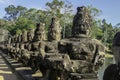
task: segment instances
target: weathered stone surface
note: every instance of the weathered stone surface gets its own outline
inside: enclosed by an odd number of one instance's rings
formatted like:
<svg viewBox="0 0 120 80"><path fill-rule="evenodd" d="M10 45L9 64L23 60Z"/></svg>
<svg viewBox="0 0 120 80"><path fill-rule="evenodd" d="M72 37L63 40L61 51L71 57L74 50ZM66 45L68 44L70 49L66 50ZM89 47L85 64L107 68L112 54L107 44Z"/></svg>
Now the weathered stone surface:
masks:
<svg viewBox="0 0 120 80"><path fill-rule="evenodd" d="M45 52L48 53L57 53L58 51L58 41L51 41L53 42L46 41L45 44Z"/></svg>
<svg viewBox="0 0 120 80"><path fill-rule="evenodd" d="M73 63L71 64L73 65L68 65L72 67L70 68L68 67L67 69L72 73L78 73L79 75L83 74L86 75L84 74L94 73L94 75L96 75L98 74L96 73L95 73L102 64L103 64L104 60L104 47L101 42L95 39L93 39L89 37L91 25L91 18L86 7L82 6L83 7L78 7L77 9L77 13L74 17L72 31L72 35L73 35L72 37L67 39L63 39L60 41L59 42L58 47L60 48L58 48L61 53L67 53L69 55L70 59L71 60L69 64ZM97 80L97 76L96 77L95 79ZM81 80L79 79L74 79L77 80ZM88 78L83 78L86 79Z"/></svg>
<svg viewBox="0 0 120 80"><path fill-rule="evenodd" d="M78 37L82 35L89 35L90 34L91 22L91 18L87 8L84 6L80 7L78 7L77 10L77 12L75 16L74 17L73 21L72 34L74 37Z"/></svg>
<svg viewBox="0 0 120 80"><path fill-rule="evenodd" d="M37 29L36 27L35 34L33 39L34 43L36 41L45 40L45 29L44 31L45 24L43 23L40 23L36 24Z"/></svg>
<svg viewBox="0 0 120 80"><path fill-rule="evenodd" d="M21 62L25 65L28 65L28 61L30 60L28 60L30 56L29 52L27 50L28 41L27 36L27 31L25 30L23 30L21 35L20 35L16 38L18 39L16 45L19 47L16 47L16 51L17 50L15 55L17 60Z"/></svg>
<svg viewBox="0 0 120 80"><path fill-rule="evenodd" d="M54 40L59 41L61 38L61 28L59 22L60 21L56 18L52 18L51 20L51 24L48 31L48 41L53 41Z"/></svg>
<svg viewBox="0 0 120 80"><path fill-rule="evenodd" d="M21 34L19 34L17 38L17 42L20 43L21 41L21 37L22 39Z"/></svg>
<svg viewBox="0 0 120 80"><path fill-rule="evenodd" d="M27 42L27 31L23 30L22 33L21 38L21 42L24 42L22 43Z"/></svg>
<svg viewBox="0 0 120 80"><path fill-rule="evenodd" d="M34 36L34 30L33 29L29 29L27 33L27 39L29 42L32 41L32 40Z"/></svg>
<svg viewBox="0 0 120 80"><path fill-rule="evenodd" d="M45 50L44 41L42 40L45 40L45 35L44 24L42 23L39 24L36 24L36 27L38 28L35 29L34 36L32 40L33 41L30 41L27 47L28 51L28 52L30 55L30 59L28 61L30 62L28 62L30 67L32 68L33 72L34 72L39 69L39 65L41 62L42 60L43 62L43 58L45 54L44 48ZM29 36L29 40L32 36L32 33L31 36L29 34L28 38Z"/></svg>
<svg viewBox="0 0 120 80"><path fill-rule="evenodd" d="M57 79L64 80L69 80L67 79L74 80L80 80L85 79L89 80L88 77L93 80L97 80L97 74L96 72L101 65L103 64L104 60L104 46L98 40L90 38L91 20L90 14L89 13L86 7L82 6L77 8L77 14L75 15L73 20L72 35L70 38L64 39L61 40L61 28L59 22L60 21L55 18L52 18L51 24L48 31L48 40L45 39L46 36L45 35L44 25L45 24L41 23L36 24L36 28L37 26L33 36L33 32L31 30L27 32L29 33L23 32L23 33L20 39L22 40L18 40L18 37L16 38L11 39L11 47L12 45L11 51L10 51L13 56L16 55L22 62L22 63L26 64L30 66L34 72L38 70L40 70L42 73L44 78L48 79L49 80L59 80ZM19 45L19 50L16 49L16 46ZM17 38L17 43L16 41Z"/></svg>
<svg viewBox="0 0 120 80"><path fill-rule="evenodd" d="M10 35L9 36L9 31L1 28L0 31L0 42L3 42L7 40Z"/></svg>
<svg viewBox="0 0 120 80"><path fill-rule="evenodd" d="M48 53L50 54L46 54L45 57L45 61L48 68L59 70L63 70L66 69L67 71L68 67L65 67L71 64L70 63L70 59L68 55L64 54L52 53Z"/></svg>
<svg viewBox="0 0 120 80"><path fill-rule="evenodd" d="M72 73L70 75L70 79L73 80L100 80L95 78L98 76L94 73L86 74L84 74Z"/></svg>
<svg viewBox="0 0 120 80"><path fill-rule="evenodd" d="M72 39L68 40L67 39L65 40L61 40L61 42L59 42L59 49L62 50L60 49L64 50L60 52L67 52L67 53L70 57L70 59L77 60L82 60L88 62L92 64L94 64L94 63L98 65L98 64L102 65L104 61L104 46L98 41L94 39L86 38L82 38L84 39L80 38L80 40L78 40L74 41L76 42L72 41Z"/></svg>
<svg viewBox="0 0 120 80"><path fill-rule="evenodd" d="M44 43L43 40L45 40L45 35L44 24L42 23L38 24L36 24L36 30L35 30L33 39L30 45L31 45L30 49L31 47L30 51L36 52L37 51L38 52L40 48L43 48L44 47Z"/></svg>
<svg viewBox="0 0 120 80"><path fill-rule="evenodd" d="M45 41L45 52L48 53L58 53L58 41L62 40L61 39L61 28L59 22L59 20L58 19L53 17L51 20L51 23L48 29L48 39L49 40Z"/></svg>

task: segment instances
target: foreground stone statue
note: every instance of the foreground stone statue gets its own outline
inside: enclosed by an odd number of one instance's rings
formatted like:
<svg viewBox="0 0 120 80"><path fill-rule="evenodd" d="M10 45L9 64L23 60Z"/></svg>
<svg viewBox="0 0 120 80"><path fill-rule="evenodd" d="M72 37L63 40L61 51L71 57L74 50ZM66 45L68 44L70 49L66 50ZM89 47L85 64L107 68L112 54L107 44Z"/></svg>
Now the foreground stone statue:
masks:
<svg viewBox="0 0 120 80"><path fill-rule="evenodd" d="M33 39L30 45L29 45L30 59L30 64L29 62L30 66L35 73L39 68L39 61L41 63L42 60L43 62L43 58L45 54L44 50L44 46L45 34L45 30L44 29L45 25L43 23L40 23L36 24L36 29L35 30Z"/></svg>
<svg viewBox="0 0 120 80"><path fill-rule="evenodd" d="M103 80L120 80L120 32L117 32L114 37L113 42L112 49L114 56L115 60L115 64L112 64L107 67L104 73Z"/></svg>
<svg viewBox="0 0 120 80"><path fill-rule="evenodd" d="M97 73L98 68L103 64L104 60L104 45L103 47L102 43L95 39L90 38L89 36L90 36L91 23L91 18L86 7L82 6L83 7L78 7L77 10L78 10L76 15L75 16L73 21L72 34L73 36L71 38L63 39L58 42L58 49L59 53L51 54L46 54L45 59L47 66L50 70L51 71L50 74L51 74L49 80L57 80L58 78L62 80L68 80L66 79L75 80L79 80L84 79L91 80L98 80Z"/></svg>

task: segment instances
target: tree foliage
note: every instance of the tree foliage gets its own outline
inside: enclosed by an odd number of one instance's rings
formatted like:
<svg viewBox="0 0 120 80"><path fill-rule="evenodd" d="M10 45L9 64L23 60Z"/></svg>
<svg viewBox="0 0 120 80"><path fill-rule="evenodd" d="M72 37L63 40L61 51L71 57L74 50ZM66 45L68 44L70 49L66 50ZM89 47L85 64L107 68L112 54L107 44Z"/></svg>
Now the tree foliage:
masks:
<svg viewBox="0 0 120 80"><path fill-rule="evenodd" d="M62 17L61 10L63 8L64 2L63 1L55 0L51 1L53 2L47 2L46 5L48 8L47 7L48 14L52 17L56 17L61 18Z"/></svg>
<svg viewBox="0 0 120 80"><path fill-rule="evenodd" d="M4 17L6 19L10 21L14 21L15 20L20 16L21 16L26 12L27 8L22 6L18 6L16 7L13 5L9 5L9 6L5 8L6 14Z"/></svg>

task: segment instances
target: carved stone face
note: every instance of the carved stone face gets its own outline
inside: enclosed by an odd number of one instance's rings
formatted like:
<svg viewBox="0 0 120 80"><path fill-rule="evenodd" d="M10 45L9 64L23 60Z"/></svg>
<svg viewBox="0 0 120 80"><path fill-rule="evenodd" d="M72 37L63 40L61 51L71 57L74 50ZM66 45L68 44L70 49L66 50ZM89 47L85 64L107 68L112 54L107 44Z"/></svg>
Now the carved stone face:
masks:
<svg viewBox="0 0 120 80"><path fill-rule="evenodd" d="M38 24L35 26L37 27L35 31L34 40L34 41L38 41L43 40L45 39L45 35L44 24L42 23Z"/></svg>
<svg viewBox="0 0 120 80"><path fill-rule="evenodd" d="M21 37L21 41L23 42L27 42L27 31L23 30Z"/></svg>
<svg viewBox="0 0 120 80"><path fill-rule="evenodd" d="M30 28L27 34L27 37L28 41L32 41L32 40L34 36L34 31L31 29Z"/></svg>
<svg viewBox="0 0 120 80"><path fill-rule="evenodd" d="M91 31L89 31L91 26L91 22L90 19L91 19L88 9L84 6L80 7L77 8L77 13L74 17L73 23L72 34L75 38L75 36L78 37L82 35L80 34L84 35L87 35L88 37L89 33L87 33Z"/></svg>
<svg viewBox="0 0 120 80"><path fill-rule="evenodd" d="M48 40L50 41L54 40L58 40L58 42L61 38L61 29L59 23L59 22L56 18L52 18L51 20L51 24L48 30Z"/></svg>
<svg viewBox="0 0 120 80"><path fill-rule="evenodd" d="M36 36L36 40L38 40L38 41L42 40L42 35L41 34L37 34Z"/></svg>

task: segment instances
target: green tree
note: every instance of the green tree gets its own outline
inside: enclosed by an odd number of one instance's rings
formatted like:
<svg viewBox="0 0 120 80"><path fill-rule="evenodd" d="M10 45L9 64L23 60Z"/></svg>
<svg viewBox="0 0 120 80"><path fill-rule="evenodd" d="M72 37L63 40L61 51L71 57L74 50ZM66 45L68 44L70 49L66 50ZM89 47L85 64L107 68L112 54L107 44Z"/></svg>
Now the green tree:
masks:
<svg viewBox="0 0 120 80"><path fill-rule="evenodd" d="M14 25L11 21L7 21L3 19L0 19L0 29L5 29L9 31L11 31L13 29Z"/></svg>
<svg viewBox="0 0 120 80"><path fill-rule="evenodd" d="M113 38L115 34L114 29L111 23L108 24L104 18L102 22L103 23L101 27L103 34L102 40L104 44L105 46L106 44L106 48L107 46L110 50L111 49Z"/></svg>
<svg viewBox="0 0 120 80"><path fill-rule="evenodd" d="M34 8L30 8L30 9L26 11L26 12L23 16L24 18L28 18L29 20L33 20L31 21L38 23L36 22L41 22L45 23L46 17L46 11L40 10L38 10Z"/></svg>
<svg viewBox="0 0 120 80"><path fill-rule="evenodd" d="M14 5L9 5L9 6L5 8L6 14L5 18L8 20L12 20L10 21L17 19L18 10L17 9Z"/></svg>
<svg viewBox="0 0 120 80"><path fill-rule="evenodd" d="M22 6L18 6L16 7L13 5L9 5L9 6L5 8L6 14L4 17L4 19L11 21L15 21L18 17L24 15L24 14L27 10L27 8Z"/></svg>
<svg viewBox="0 0 120 80"><path fill-rule="evenodd" d="M94 21L95 20L99 17L98 16L102 13L102 11L96 8L91 5L88 5L87 7L89 11L89 12L91 15Z"/></svg>
<svg viewBox="0 0 120 80"><path fill-rule="evenodd" d="M12 35L21 33L22 30L27 30L31 28L35 29L33 28L35 28L35 23L32 21L26 18L19 17L16 21L15 23L15 27L11 30L11 33Z"/></svg>
<svg viewBox="0 0 120 80"><path fill-rule="evenodd" d="M93 20L93 25L91 31L92 29L91 34L91 35L94 39L95 38L99 40L101 40L103 36L103 34L102 30L100 26L101 26L101 21L99 20L97 21Z"/></svg>
<svg viewBox="0 0 120 80"><path fill-rule="evenodd" d="M62 17L61 10L63 8L64 2L63 1L55 0L51 1L53 2L47 2L46 5L48 8L47 7L48 14L52 17L56 17L61 18Z"/></svg>
<svg viewBox="0 0 120 80"><path fill-rule="evenodd" d="M96 8L91 5L88 5L87 7L91 16L92 20L92 24L91 35L92 37L97 39L100 40L102 39L103 35L102 29L101 28L101 24L102 22L99 18L98 20L98 16L102 13L102 11Z"/></svg>
<svg viewBox="0 0 120 80"><path fill-rule="evenodd" d="M62 12L63 10L63 15L61 19L61 26L63 26L62 30L63 28L62 32L63 31L62 33L64 35L61 37L65 38L66 37L70 37L71 35L71 30L73 18L73 13L72 15L73 11L72 13L73 9L71 8L73 7L72 3L67 0L65 0L64 3L63 9Z"/></svg>
<svg viewBox="0 0 120 80"><path fill-rule="evenodd" d="M18 16L17 14L18 18L20 16L21 17L26 13L27 9L26 7L21 6L17 6L17 8L16 8L18 11Z"/></svg>

